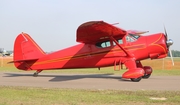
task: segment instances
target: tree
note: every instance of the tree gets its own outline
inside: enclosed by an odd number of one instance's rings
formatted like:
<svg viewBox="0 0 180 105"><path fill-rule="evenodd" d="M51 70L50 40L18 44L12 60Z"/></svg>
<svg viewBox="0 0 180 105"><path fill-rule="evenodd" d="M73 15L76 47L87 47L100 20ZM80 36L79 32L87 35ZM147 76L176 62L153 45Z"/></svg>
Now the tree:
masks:
<svg viewBox="0 0 180 105"><path fill-rule="evenodd" d="M176 50L171 50L173 58L174 57L180 57L180 51ZM170 57L170 53L168 53L168 57Z"/></svg>

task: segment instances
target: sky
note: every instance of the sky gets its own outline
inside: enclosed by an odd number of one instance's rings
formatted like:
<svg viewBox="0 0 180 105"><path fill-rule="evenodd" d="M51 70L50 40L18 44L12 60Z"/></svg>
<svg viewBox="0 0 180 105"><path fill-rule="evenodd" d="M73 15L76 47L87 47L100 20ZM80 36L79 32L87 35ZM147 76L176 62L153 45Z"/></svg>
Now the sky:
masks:
<svg viewBox="0 0 180 105"><path fill-rule="evenodd" d="M77 44L76 39L76 31L79 25L85 22L90 21L95 21L102 20L106 22L111 24L119 22L117 26L126 30L133 30L148 31L150 32L146 35L150 34L162 32L164 33L164 24L168 34L168 38L173 40L174 43L171 49L176 50L180 50L180 0L0 0L0 48L3 48L7 50L13 50L14 42L17 35L23 32L28 33L44 51L56 51Z"/></svg>

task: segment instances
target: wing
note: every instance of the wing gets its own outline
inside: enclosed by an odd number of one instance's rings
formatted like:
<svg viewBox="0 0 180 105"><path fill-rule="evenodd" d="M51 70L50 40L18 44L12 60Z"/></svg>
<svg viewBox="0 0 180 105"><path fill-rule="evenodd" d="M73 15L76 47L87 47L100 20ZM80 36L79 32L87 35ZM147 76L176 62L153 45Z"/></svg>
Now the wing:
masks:
<svg viewBox="0 0 180 105"><path fill-rule="evenodd" d="M114 38L118 37L119 38L123 38L126 34L127 32L124 30L107 23L103 21L92 21L84 23L78 27L77 31L77 35L76 40L77 42L86 43L95 43L106 40L110 39L110 37L114 37Z"/></svg>
<svg viewBox="0 0 180 105"><path fill-rule="evenodd" d="M144 34L150 32L148 31L143 31L131 30L127 30L127 33L139 35Z"/></svg>

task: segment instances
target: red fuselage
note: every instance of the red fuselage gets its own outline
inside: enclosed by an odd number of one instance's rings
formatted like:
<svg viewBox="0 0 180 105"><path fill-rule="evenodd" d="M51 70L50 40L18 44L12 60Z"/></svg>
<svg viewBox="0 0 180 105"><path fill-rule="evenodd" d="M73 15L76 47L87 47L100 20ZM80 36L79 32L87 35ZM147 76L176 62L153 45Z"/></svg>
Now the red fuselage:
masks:
<svg viewBox="0 0 180 105"><path fill-rule="evenodd" d="M36 61L27 61L27 64L30 65L30 68L24 68L23 66L19 66L15 63L17 68L18 67L20 68L18 69L29 70L36 70L40 69L42 70L55 69L59 69L80 68L96 68L101 67L112 66L116 63L114 62L124 63L128 59L127 55L123 51L123 50L118 47L112 40L107 40L100 43L84 44L82 43L53 53L47 54L46 54L40 58ZM127 52L131 54L131 57L137 61L150 58L153 59L162 58L167 56L168 50L166 43L165 35L162 33L157 33L159 34L155 34L147 36L139 36L138 38L128 34L122 39L120 39L120 44Z"/></svg>

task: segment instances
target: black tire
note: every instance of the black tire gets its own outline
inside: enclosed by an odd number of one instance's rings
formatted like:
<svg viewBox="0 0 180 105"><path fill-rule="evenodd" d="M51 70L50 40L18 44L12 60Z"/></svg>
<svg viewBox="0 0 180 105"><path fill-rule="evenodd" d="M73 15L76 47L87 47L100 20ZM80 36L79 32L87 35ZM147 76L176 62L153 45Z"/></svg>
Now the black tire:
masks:
<svg viewBox="0 0 180 105"><path fill-rule="evenodd" d="M39 76L38 75L38 73L36 72L32 75L35 77Z"/></svg>
<svg viewBox="0 0 180 105"><path fill-rule="evenodd" d="M147 79L152 75L150 74L144 74L146 75L142 76L143 79Z"/></svg>
<svg viewBox="0 0 180 105"><path fill-rule="evenodd" d="M138 82L143 78L141 77L137 78L131 78L131 81L136 82Z"/></svg>

